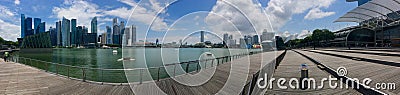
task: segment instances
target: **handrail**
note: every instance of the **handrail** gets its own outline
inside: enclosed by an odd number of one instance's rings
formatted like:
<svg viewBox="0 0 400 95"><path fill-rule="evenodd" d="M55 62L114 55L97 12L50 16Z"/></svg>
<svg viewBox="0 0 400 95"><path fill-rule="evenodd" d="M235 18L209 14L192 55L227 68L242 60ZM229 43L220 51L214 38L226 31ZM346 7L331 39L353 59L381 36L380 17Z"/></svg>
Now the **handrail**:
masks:
<svg viewBox="0 0 400 95"><path fill-rule="evenodd" d="M162 66L155 67L139 68L116 69L95 68L87 67L83 67L70 65L51 62L35 59L23 57L16 56L12 56L11 58L13 62L19 63L31 66L49 72L69 78L74 79L85 81L89 78L89 82L93 82L97 83L100 82L101 84L106 83L114 83L119 84L128 83L125 72L130 71L138 71L139 79L138 81L134 81L140 84L146 81L143 77L144 70L152 71L150 70L155 70L156 73L152 73L149 75L150 79L149 81L158 80L166 78L174 77L178 75L176 71L176 65L183 66L184 72L183 74L199 71L200 62L204 62L205 66L200 68L206 70L208 62L211 62L211 67L219 65L235 59L242 58L240 57L263 52L261 51L255 51L253 52L236 54L236 55L218 57L216 58L199 60L183 62L169 64L165 64ZM108 75L122 74L117 78L124 78L121 83L120 81L115 82L116 80L110 81L104 80L105 72L106 72L112 73ZM169 75L166 71L168 66L175 66L173 70L173 75ZM93 71L93 70L99 70L97 71ZM164 73L165 75L160 74ZM39 65L44 64L46 65ZM96 74L90 74L94 73Z"/></svg>

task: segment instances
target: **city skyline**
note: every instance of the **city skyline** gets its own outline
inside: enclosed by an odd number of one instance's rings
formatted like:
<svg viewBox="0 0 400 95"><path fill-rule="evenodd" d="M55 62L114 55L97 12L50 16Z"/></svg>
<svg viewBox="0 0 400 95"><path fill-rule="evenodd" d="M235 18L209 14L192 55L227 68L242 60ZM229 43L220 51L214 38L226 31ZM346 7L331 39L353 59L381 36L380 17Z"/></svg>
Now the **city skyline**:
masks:
<svg viewBox="0 0 400 95"><path fill-rule="evenodd" d="M174 6L168 7L168 10L156 17L157 10L163 7L165 3L169 3L172 1L161 1L155 0L152 4L145 0L146 1L141 2L125 0L115 1L109 1L109 4L91 1L69 1L71 0L49 2L48 6L38 7L21 0L18 4L11 0L8 1L1 1L2 7L1 5L2 12L9 13L1 17L0 18L5 24L4 25L17 28L16 30L9 30L2 34L10 34L11 36L4 37L3 35L0 35L6 39L16 41L16 36L12 35L22 35L14 32L21 29L19 25L21 22L12 20L18 19L20 13L26 13L25 16L42 18L42 21L45 22L46 30L50 27L56 27L56 21L61 20L63 16L70 19L79 19L77 26L86 26L91 30L90 22L93 17L98 17L98 32L99 34L107 32L106 25L112 24L112 18L116 17L120 20L126 21L125 24L130 24L134 23L137 27L138 35L138 39L144 39L146 36L146 40L154 42L156 38L161 38L166 35L165 26L169 27L175 32L200 30L203 24L209 21L203 21L191 22L194 26L185 24L177 26L173 25L174 21L181 19L184 14L201 11L208 12L204 14L196 14L190 17L195 18L197 15L199 19L204 20L213 16L207 13L214 12L220 15L225 15L222 13L218 13L218 11L227 10L229 9L218 9L219 6L224 6L213 0L206 0L201 2L188 0L184 0L174 3L176 6L184 4L187 10L183 10L179 9ZM281 1L271 0L256 0L259 2L249 2L255 4L259 3L271 18L271 23L275 23L273 25L274 29L269 29L266 27L268 31L281 35L303 35L307 29L309 31L318 28L327 28L331 30L336 30L349 25L354 25L354 23L332 23L334 19L338 17L345 12L353 8L358 3L353 3L337 0L332 0L316 1L308 6L306 7L296 4L301 3L308 4L308 1L293 1L293 4L288 4L284 6L277 7L276 4L280 4ZM280 12L270 9L275 7L280 9L289 8L290 5L300 10L296 11L281 10L285 14L285 18L277 19L283 22L278 22L274 20L274 16L277 16ZM151 13L138 15L133 12L134 5L139 5L139 8L149 11ZM312 14L332 14L327 16L321 16L321 18L313 18ZM154 27L150 27L149 33L146 33L154 17L156 18ZM233 33L235 38L242 37L243 35L254 34L250 32L246 34L241 35L237 33ZM213 31L219 30L211 27L206 27L206 30ZM227 31L220 31L216 33L221 35ZM257 29L258 33L261 34L262 29ZM139 19L142 16L149 17ZM245 6L252 6L252 4L248 4ZM146 4L150 4L152 6L146 6ZM239 1L231 3L240 3ZM286 1L281 3L286 4ZM259 24L258 22L254 24ZM165 30L160 32L160 30ZM245 31L240 29L238 30Z"/></svg>

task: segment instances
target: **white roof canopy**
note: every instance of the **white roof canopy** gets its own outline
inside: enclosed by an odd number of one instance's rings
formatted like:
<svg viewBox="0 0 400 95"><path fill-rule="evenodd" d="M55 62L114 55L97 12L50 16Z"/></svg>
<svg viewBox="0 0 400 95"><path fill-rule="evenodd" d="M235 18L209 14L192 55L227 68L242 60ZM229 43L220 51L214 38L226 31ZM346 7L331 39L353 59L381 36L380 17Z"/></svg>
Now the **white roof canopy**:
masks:
<svg viewBox="0 0 400 95"><path fill-rule="evenodd" d="M375 17L383 17L388 18L386 15L390 13L393 13L400 10L400 0L372 0L352 10L336 20L336 21L333 22L359 22L357 23L371 19ZM400 13L398 12L396 14L400 16Z"/></svg>

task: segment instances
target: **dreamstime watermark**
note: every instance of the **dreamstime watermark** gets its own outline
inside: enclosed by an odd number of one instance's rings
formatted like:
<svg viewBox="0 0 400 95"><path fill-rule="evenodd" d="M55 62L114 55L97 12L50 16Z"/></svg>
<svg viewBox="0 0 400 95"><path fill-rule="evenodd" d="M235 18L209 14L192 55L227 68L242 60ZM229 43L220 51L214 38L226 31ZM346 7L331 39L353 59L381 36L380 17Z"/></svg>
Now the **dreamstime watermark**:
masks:
<svg viewBox="0 0 400 95"><path fill-rule="evenodd" d="M396 89L396 84L394 83L375 83L375 87L373 88L372 89L369 85L372 83L372 79L368 78L366 78L362 79L361 84L359 79L357 78L350 78L346 77L347 73L347 69L344 67L340 67L337 69L337 73L339 77L339 78L332 77L332 75L329 75L328 78L322 78L319 83L320 83L318 86L317 82L315 78L290 78L288 82L286 78L282 78L276 79L278 78L272 78L268 80L268 76L265 72L264 77L265 78L259 78L257 81L257 86L264 89L265 88L272 89L274 85L273 84L275 81L278 88L281 89L321 89L325 87L325 82L329 82L328 83L329 88L334 89L338 89L336 88L343 89L347 89L351 88L356 89L360 88L360 86L362 86L368 89L385 90L392 90ZM288 83L288 86L284 84Z"/></svg>

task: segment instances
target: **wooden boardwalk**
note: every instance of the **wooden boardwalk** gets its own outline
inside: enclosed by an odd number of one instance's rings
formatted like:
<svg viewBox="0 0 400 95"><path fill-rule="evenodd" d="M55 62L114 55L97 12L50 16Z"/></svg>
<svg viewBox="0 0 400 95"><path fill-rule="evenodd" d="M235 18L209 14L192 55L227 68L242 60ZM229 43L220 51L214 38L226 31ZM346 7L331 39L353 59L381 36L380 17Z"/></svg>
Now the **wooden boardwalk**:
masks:
<svg viewBox="0 0 400 95"><path fill-rule="evenodd" d="M259 71L261 67L275 59L279 55L285 51L280 51L276 52L267 52L259 54L250 55L249 57L243 57L227 63L222 64L216 67L210 68L205 69L203 73L199 73L199 76L192 76L192 74L187 74L174 78L176 79L170 78L157 82L135 85L133 87L135 93L140 94L149 94L154 95L158 94L181 95L199 95L222 94L239 94L243 89L244 85L250 81L252 77L252 75ZM213 75L206 83L199 85L191 86L178 81L182 81L188 83L195 83L195 82L207 80L208 76L206 75ZM215 69L215 73L213 74L211 69Z"/></svg>
<svg viewBox="0 0 400 95"><path fill-rule="evenodd" d="M73 94L86 95L90 94L91 95L128 95L133 93L129 86L105 85L91 83L81 82L83 81L73 80L69 79L55 75L50 74L32 67L16 63L4 62L2 58L0 61L0 95L9 94L15 94L19 95L23 94L34 95L54 95L65 94L69 95Z"/></svg>
<svg viewBox="0 0 400 95"><path fill-rule="evenodd" d="M400 84L400 67L386 65L369 62L361 61L354 59L349 59L338 57L307 51L298 51L306 55L311 57L316 60L332 68L337 68L341 66L345 67L348 71L347 76L351 78L357 78L359 79L370 78L373 80L370 84L369 86L374 87L376 83L391 83ZM360 57L379 60L394 61L399 62L397 57L392 57L375 55L361 54L348 53L338 52L328 52L331 53L343 55ZM396 95L400 94L400 89L396 88L398 90L378 90L391 95ZM327 51L316 50L312 50L315 51L321 52L325 52Z"/></svg>
<svg viewBox="0 0 400 95"><path fill-rule="evenodd" d="M96 95L111 94L116 95L123 94L121 95L134 94L148 94L152 95L167 94L179 95L198 94L238 94L242 91L243 87L251 80L253 74L260 70L262 66L263 66L275 59L278 55L283 53L283 51L279 51L277 52L267 52L248 56L237 59L233 61L222 64L196 72L189 74L182 75L157 81L127 86L113 85L104 85L93 83L89 83L76 80L73 80L48 73L22 64L14 63L7 63L0 61L0 94L85 94ZM201 81L207 81L203 84L199 85L192 85L189 83L195 83ZM209 80L206 79L211 75ZM212 72L214 68L215 72Z"/></svg>
<svg viewBox="0 0 400 95"><path fill-rule="evenodd" d="M353 89L333 89L329 87L329 83L330 82L326 81L323 82L324 87L319 89L308 89L304 90L298 89L293 89L289 87L289 85L288 81L292 78L300 79L300 65L304 63L308 65L309 78L314 78L316 81L317 87L321 85L321 82L322 78L327 78L330 74L318 68L315 64L299 54L295 52L288 50L285 57L284 58L278 67L275 71L273 78L275 78L275 80L272 85L273 89L268 89L266 93L264 94L291 94L289 95L298 94L318 94L322 95L341 94L362 94ZM282 89L278 88L277 81L280 78L285 78L287 81L283 85L288 87L288 89Z"/></svg>

